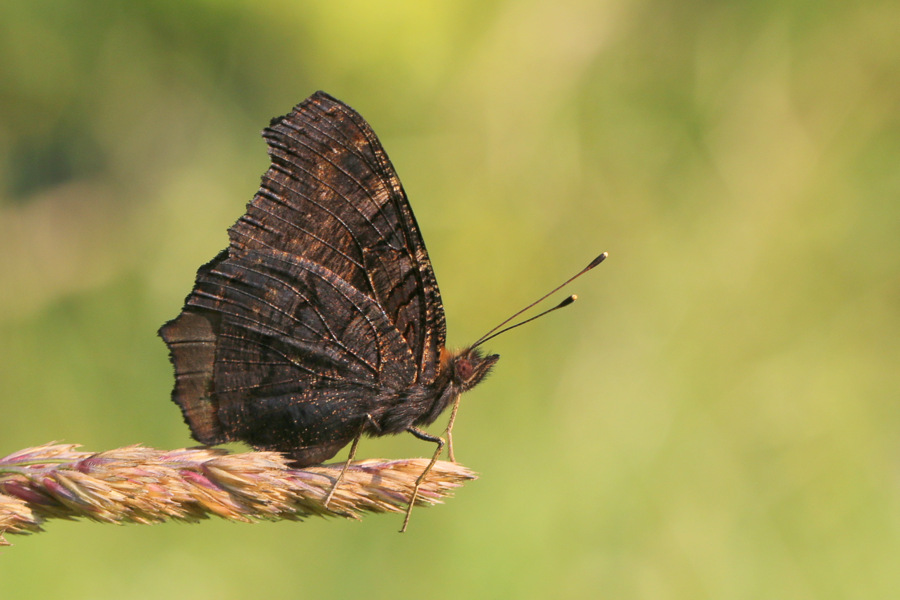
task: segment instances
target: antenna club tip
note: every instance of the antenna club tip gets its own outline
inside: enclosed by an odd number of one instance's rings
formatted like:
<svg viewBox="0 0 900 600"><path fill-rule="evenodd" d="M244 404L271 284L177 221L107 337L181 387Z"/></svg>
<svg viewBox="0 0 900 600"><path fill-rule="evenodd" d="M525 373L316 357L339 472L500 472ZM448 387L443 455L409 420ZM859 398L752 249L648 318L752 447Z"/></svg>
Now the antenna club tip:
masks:
<svg viewBox="0 0 900 600"><path fill-rule="evenodd" d="M587 270L591 269L595 267L605 260L608 256L608 252L603 252L598 256L590 263L586 269Z"/></svg>
<svg viewBox="0 0 900 600"><path fill-rule="evenodd" d="M564 299L564 300L557 305L556 309L565 307L571 304L577 300L577 296L573 294Z"/></svg>

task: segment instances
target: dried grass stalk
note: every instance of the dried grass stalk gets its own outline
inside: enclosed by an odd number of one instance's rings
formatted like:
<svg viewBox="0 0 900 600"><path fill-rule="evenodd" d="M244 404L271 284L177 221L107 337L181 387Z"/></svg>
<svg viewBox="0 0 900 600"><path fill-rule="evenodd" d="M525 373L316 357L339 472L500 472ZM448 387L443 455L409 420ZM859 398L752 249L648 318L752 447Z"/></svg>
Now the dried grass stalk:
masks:
<svg viewBox="0 0 900 600"><path fill-rule="evenodd" d="M344 463L297 469L289 468L281 454L269 452L230 453L220 449L194 448L165 451L136 445L99 453L79 452L73 444L48 444L22 450L0 460L0 545L9 545L2 535L40 532L44 520L85 518L108 523L157 523L169 520L195 522L213 515L236 521L300 519L310 515L335 516L358 519L363 512L404 512L416 481L430 460L426 459L385 460L373 459L352 462L326 509L324 501ZM419 490L417 505L432 505L441 502L466 481L476 478L473 472L456 463L440 461L436 463Z"/></svg>

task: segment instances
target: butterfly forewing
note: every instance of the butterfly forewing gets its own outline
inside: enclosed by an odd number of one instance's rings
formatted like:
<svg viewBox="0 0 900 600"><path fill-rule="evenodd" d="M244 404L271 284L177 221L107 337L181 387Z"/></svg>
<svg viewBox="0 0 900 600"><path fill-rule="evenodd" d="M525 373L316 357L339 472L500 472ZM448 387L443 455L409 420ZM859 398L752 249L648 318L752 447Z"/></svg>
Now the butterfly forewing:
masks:
<svg viewBox="0 0 900 600"><path fill-rule="evenodd" d="M264 132L272 162L246 214L230 230L233 249L270 247L303 257L334 272L358 290L374 299L390 318L414 354L423 380L432 380L440 348L445 342L444 317L438 290L425 247L397 175L373 131L355 111L320 91L294 109L290 114L274 121Z"/></svg>

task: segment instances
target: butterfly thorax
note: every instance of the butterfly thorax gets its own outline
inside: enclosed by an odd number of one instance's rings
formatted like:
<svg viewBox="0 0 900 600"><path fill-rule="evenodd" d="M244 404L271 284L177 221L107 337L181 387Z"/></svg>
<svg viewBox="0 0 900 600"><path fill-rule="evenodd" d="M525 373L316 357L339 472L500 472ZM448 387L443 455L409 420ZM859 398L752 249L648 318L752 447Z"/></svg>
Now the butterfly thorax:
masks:
<svg viewBox="0 0 900 600"><path fill-rule="evenodd" d="M451 405L455 402L460 394L472 388L485 378L499 358L498 355L483 355L479 350L466 348L458 351L452 351L442 348L438 373L433 381L415 384L395 395L391 402L383 403L384 409L378 410L372 416L373 424L366 430L373 435L381 435L391 433L400 433L412 426L423 426L431 424Z"/></svg>

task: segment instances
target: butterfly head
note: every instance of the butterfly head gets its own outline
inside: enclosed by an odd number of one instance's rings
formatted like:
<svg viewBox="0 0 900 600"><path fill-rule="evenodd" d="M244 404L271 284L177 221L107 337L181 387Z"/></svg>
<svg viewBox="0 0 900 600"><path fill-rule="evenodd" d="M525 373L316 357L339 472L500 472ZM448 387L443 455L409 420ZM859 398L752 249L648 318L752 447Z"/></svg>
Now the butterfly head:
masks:
<svg viewBox="0 0 900 600"><path fill-rule="evenodd" d="M473 387L486 377L500 357L495 354L485 355L478 349L470 348L461 351L451 356L449 362L453 382L460 391L465 391Z"/></svg>

